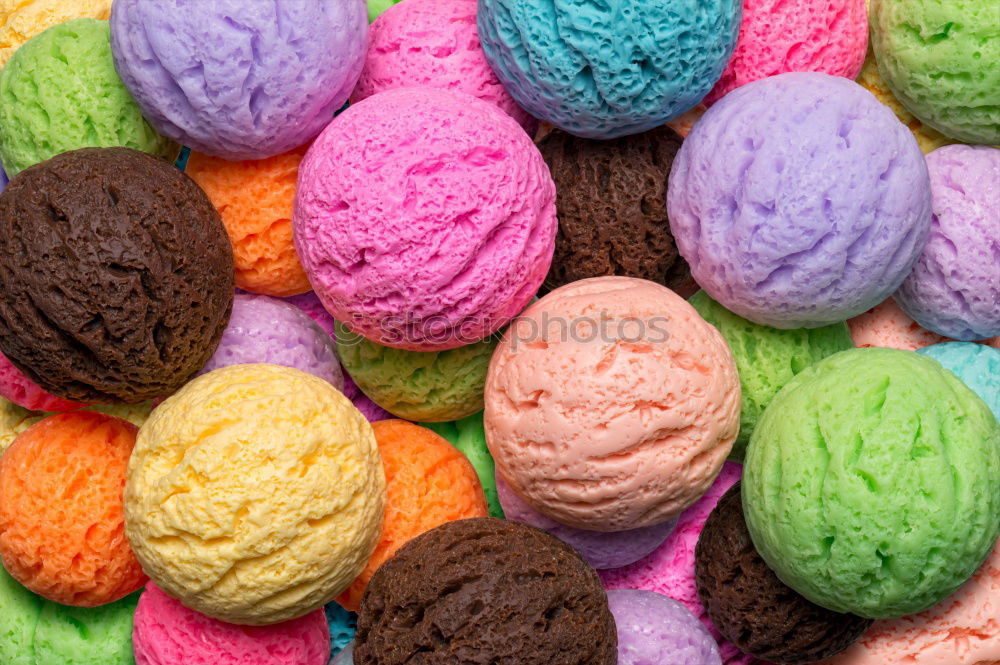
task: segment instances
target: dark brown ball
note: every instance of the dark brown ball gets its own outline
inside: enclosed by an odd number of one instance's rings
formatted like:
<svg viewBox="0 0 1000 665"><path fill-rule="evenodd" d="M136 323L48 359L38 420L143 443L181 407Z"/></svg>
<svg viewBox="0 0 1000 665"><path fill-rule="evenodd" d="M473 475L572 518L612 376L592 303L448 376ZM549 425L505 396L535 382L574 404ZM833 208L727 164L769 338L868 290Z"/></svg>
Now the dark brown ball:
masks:
<svg viewBox="0 0 1000 665"><path fill-rule="evenodd" d="M605 593L596 573L576 552L551 535L526 525L490 518L452 521L425 533L408 543L375 573L363 597L358 621L354 657L356 665L613 665L617 663L617 633Z"/></svg>
<svg viewBox="0 0 1000 665"><path fill-rule="evenodd" d="M102 403L133 403L175 392L202 367L214 351L228 321L234 293L233 253L221 218L201 188L166 161L128 148L87 148L58 155L19 173L0 196L0 350L24 373L49 392L66 399Z"/></svg>
<svg viewBox="0 0 1000 665"><path fill-rule="evenodd" d="M724 637L746 653L782 665L802 665L815 662L839 653L857 641L873 622L853 615L837 613L815 605L781 582L756 551L745 522L740 491L741 483L736 483L721 499L705 523L696 547L696 582L699 597L712 621Z"/></svg>
<svg viewBox="0 0 1000 665"><path fill-rule="evenodd" d="M618 275L646 279L674 288L690 278L690 269L678 252L670 230L666 209L666 194L669 171L683 139L673 130L665 126L643 133L607 141L580 138L555 129L537 144L550 169L557 188L558 231L554 256L544 287L553 289L575 280L604 275Z"/></svg>

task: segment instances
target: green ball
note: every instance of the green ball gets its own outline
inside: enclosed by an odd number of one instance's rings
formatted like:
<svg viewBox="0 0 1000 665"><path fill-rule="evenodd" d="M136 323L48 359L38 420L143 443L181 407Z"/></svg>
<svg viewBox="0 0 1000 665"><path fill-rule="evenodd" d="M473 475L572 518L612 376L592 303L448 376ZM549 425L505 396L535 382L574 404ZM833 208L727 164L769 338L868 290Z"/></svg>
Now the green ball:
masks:
<svg viewBox="0 0 1000 665"><path fill-rule="evenodd" d="M0 73L0 161L10 177L26 168L61 153L85 147L108 147L123 146L162 156L173 161L179 152L179 146L156 132L145 119L115 70L110 43L109 22L93 19L75 19L54 26L34 37L17 50Z"/></svg>
<svg viewBox="0 0 1000 665"><path fill-rule="evenodd" d="M828 609L873 618L894 618L922 611L948 597L974 573L994 545L1000 530L1000 426L982 399L937 362L912 352L877 348L844 350L798 373L774 398L752 435L743 475L743 501L750 533L757 550L782 581L809 600Z"/></svg>
<svg viewBox="0 0 1000 665"><path fill-rule="evenodd" d="M996 0L872 0L870 10L871 42L882 78L902 105L921 121L952 138L972 143L992 145L1000 143L1000 12Z"/></svg>
<svg viewBox="0 0 1000 665"><path fill-rule="evenodd" d="M740 462L744 459L746 447L762 413L777 393L793 376L822 359L840 351L855 348L848 327L844 322L813 329L781 330L753 323L727 310L703 291L699 291L688 300L702 317L718 329L731 349L739 372L742 396L740 430L728 459Z"/></svg>
<svg viewBox="0 0 1000 665"><path fill-rule="evenodd" d="M113 603L95 608L85 608L60 605L42 598L25 589L0 566L0 662L4 665L134 665L132 642L132 629L135 610L141 591Z"/></svg>
<svg viewBox="0 0 1000 665"><path fill-rule="evenodd" d="M367 0L369 23L373 22L376 18L389 8L401 0Z"/></svg>
<svg viewBox="0 0 1000 665"><path fill-rule="evenodd" d="M446 439L455 447L466 456L473 466L481 482L491 517L503 519L505 517L498 497L495 476L495 464L487 446L483 421L483 411L460 420L443 423L420 423Z"/></svg>
<svg viewBox="0 0 1000 665"><path fill-rule="evenodd" d="M498 342L498 336L493 336L477 343L445 351L423 352L397 349L377 344L351 331L338 321L336 329L337 351L344 368L364 394L377 404L397 417L418 422L443 422L461 419L484 409L484 394L487 371L492 354Z"/></svg>

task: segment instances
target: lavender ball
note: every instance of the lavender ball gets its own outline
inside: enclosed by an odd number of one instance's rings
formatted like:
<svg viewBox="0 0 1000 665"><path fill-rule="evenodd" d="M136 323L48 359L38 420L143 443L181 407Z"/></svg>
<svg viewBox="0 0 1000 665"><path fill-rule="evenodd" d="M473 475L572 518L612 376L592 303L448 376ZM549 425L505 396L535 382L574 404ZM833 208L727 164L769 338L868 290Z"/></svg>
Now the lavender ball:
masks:
<svg viewBox="0 0 1000 665"><path fill-rule="evenodd" d="M652 526L617 532L600 532L583 530L563 525L539 513L516 494L498 472L495 476L499 502L507 520L519 522L544 530L563 541L575 550L596 569L609 569L623 567L641 559L659 547L673 531L677 523L676 519Z"/></svg>
<svg viewBox="0 0 1000 665"><path fill-rule="evenodd" d="M178 0L115 0L111 21L111 41L116 69L147 119L162 134L198 151L232 160L267 158L302 145L318 134L348 98L361 72L367 47L368 26L366 0L220 0L189 2Z"/></svg>
<svg viewBox="0 0 1000 665"><path fill-rule="evenodd" d="M972 341L1000 335L1000 150L985 146L949 145L930 152L925 159L929 170L933 212L930 237L915 267L893 297L901 308L921 326L938 334L962 341Z"/></svg>
<svg viewBox="0 0 1000 665"><path fill-rule="evenodd" d="M237 294L234 298L230 321L214 354L199 373L203 374L219 368L239 364L266 363L296 368L324 379L341 391L345 385L334 342L309 316L294 306L273 297L244 294Z"/></svg>
<svg viewBox="0 0 1000 665"><path fill-rule="evenodd" d="M634 590L611 590L607 592L610 609L616 622L618 633L618 665L644 665L663 663L673 665L721 665L721 658L715 641L701 622L682 604L664 595L652 591Z"/></svg>
<svg viewBox="0 0 1000 665"><path fill-rule="evenodd" d="M712 106L693 128L674 161L668 188L668 214L673 235L697 282L724 307L756 323L784 329L819 327L846 320L872 308L896 290L915 264L926 241L930 225L930 185L922 153L911 132L869 92L850 80L819 73L787 73L753 82L734 91Z"/></svg>

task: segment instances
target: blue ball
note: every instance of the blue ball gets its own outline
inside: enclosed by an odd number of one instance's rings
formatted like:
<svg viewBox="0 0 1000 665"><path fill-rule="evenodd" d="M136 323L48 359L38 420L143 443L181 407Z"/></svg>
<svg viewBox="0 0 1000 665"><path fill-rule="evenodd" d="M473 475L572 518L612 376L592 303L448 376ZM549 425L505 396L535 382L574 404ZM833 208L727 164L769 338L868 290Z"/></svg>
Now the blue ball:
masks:
<svg viewBox="0 0 1000 665"><path fill-rule="evenodd" d="M2 192L8 182L7 176L4 170L0 167L0 192Z"/></svg>
<svg viewBox="0 0 1000 665"><path fill-rule="evenodd" d="M478 0L477 27L487 59L503 85L527 112L572 134L588 138L607 139L643 132L661 125L697 105L718 80L736 44L742 13L741 0L546 0Z"/></svg>
<svg viewBox="0 0 1000 665"><path fill-rule="evenodd" d="M985 401L995 416L1000 420L1000 350L981 344L966 342L947 342L921 348L917 353L931 357L953 373Z"/></svg>
<svg viewBox="0 0 1000 665"><path fill-rule="evenodd" d="M325 606L325 612L330 628L332 655L337 655L354 639L357 615L343 608L335 601Z"/></svg>

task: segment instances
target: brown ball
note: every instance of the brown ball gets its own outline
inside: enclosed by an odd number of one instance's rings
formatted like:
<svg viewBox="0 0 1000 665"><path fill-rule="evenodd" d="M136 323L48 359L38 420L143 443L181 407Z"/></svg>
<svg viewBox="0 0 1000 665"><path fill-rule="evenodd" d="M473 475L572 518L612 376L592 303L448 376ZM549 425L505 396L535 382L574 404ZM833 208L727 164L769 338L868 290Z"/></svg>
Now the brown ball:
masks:
<svg viewBox="0 0 1000 665"><path fill-rule="evenodd" d="M595 571L572 549L548 533L521 524L492 518L477 518L450 522L421 535L404 546L375 573L362 600L357 629L354 662L358 665L612 665L617 662L617 633L604 590Z"/></svg>
<svg viewBox="0 0 1000 665"><path fill-rule="evenodd" d="M90 148L64 153L20 172L0 196L0 350L25 374L49 392L69 400L104 403L133 403L172 393L182 386L211 356L228 321L234 293L233 256L225 229L209 199L192 180L163 160L129 148Z"/></svg>
<svg viewBox="0 0 1000 665"><path fill-rule="evenodd" d="M696 581L699 598L720 633L744 652L780 665L802 665L815 662L839 653L858 640L873 622L857 616L833 612L812 603L784 584L767 565L755 549L745 522L740 491L741 483L736 483L721 499L705 523L696 547Z"/></svg>
<svg viewBox="0 0 1000 665"><path fill-rule="evenodd" d="M689 267L678 252L671 233L666 212L666 194L669 172L683 139L673 130L665 126L642 133L608 141L580 138L555 129L537 144L550 169L557 189L558 232L554 257L544 288L553 289L573 281L596 276L617 275L647 279L675 289L691 277Z"/></svg>

